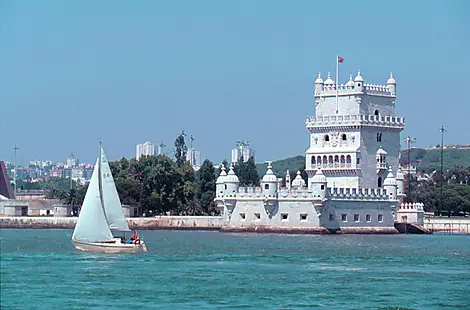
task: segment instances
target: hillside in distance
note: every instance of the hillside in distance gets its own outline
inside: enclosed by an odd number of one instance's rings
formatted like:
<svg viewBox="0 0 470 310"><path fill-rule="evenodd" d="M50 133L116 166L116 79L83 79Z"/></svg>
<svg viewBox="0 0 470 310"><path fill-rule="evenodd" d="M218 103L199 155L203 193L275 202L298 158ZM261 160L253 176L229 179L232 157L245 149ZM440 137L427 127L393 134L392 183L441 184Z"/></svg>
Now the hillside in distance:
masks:
<svg viewBox="0 0 470 310"><path fill-rule="evenodd" d="M441 151L439 148L433 149L411 148L410 161L414 166L417 166L418 171L430 172L440 169ZM450 169L456 166L470 166L470 148L461 149L453 148L444 149L443 160L444 158L444 170ZM286 171L295 172L305 167L305 156L299 154L298 156L290 157L277 161L273 161L273 171L276 176L280 178L284 177ZM266 163L260 163L256 165L259 176L262 178L266 172L267 168ZM402 150L401 155L400 164L403 166L407 165L408 161L408 150Z"/></svg>

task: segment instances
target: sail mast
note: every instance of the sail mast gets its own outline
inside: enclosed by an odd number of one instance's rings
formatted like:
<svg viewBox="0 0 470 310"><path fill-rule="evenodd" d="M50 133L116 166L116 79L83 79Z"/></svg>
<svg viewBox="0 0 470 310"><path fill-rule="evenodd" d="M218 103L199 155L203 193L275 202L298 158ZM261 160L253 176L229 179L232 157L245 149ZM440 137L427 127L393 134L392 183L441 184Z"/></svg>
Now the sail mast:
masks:
<svg viewBox="0 0 470 310"><path fill-rule="evenodd" d="M104 216L109 227L109 222L107 217L106 210L104 204L103 192L102 185L101 161L102 161L102 147L101 140L99 144L100 146L99 156L98 167L98 178L99 192L101 205Z"/></svg>

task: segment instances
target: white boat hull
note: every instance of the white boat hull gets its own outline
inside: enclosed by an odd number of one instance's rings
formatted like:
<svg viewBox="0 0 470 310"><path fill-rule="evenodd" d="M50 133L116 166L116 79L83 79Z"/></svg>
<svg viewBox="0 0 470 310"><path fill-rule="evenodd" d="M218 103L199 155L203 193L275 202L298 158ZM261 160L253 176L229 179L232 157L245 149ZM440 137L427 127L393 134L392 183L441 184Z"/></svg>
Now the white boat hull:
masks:
<svg viewBox="0 0 470 310"><path fill-rule="evenodd" d="M94 253L108 253L112 254L123 253L143 253L148 251L145 244L143 241L139 244L126 244L116 241L118 242L103 243L105 242L96 242L88 243L72 240L72 242L77 250Z"/></svg>

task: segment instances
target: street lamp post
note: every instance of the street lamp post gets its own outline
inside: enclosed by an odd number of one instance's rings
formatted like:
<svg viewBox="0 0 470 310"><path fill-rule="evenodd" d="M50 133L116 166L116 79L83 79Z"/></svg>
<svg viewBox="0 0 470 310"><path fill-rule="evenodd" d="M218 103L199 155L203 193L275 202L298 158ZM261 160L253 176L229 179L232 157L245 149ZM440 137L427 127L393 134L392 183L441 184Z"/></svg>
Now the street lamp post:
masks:
<svg viewBox="0 0 470 310"><path fill-rule="evenodd" d="M438 215L441 215L441 213L443 206L443 185L444 181L443 170L443 153L444 147L444 132L446 132L447 131L443 125L440 130L441 134L441 160L440 179L440 201L439 206ZM450 217L450 208L449 211L448 217Z"/></svg>
<svg viewBox="0 0 470 310"><path fill-rule="evenodd" d="M17 170L16 163L17 151L19 148L15 144L13 148L14 152L14 164L13 162L14 170L14 196L16 200L17 190Z"/></svg>
<svg viewBox="0 0 470 310"><path fill-rule="evenodd" d="M405 138L405 142L407 143L408 149L408 188L407 195L408 199L411 203L412 200L411 199L411 145L412 143L416 143L416 138L412 138L409 136Z"/></svg>

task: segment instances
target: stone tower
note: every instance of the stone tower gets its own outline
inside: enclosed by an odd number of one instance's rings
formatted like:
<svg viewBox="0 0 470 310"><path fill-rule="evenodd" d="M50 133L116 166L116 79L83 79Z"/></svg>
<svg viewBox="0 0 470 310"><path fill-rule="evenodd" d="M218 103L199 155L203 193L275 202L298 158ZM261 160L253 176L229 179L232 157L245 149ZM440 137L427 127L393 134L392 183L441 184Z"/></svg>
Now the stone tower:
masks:
<svg viewBox="0 0 470 310"><path fill-rule="evenodd" d="M385 85L366 84L359 71L354 79L350 76L349 80L346 84L336 85L329 73L327 80L323 81L320 74L315 82L314 96L315 100L316 116L307 118L306 127L310 134L310 146L306 153L306 171L309 177L309 186L311 190L313 177L319 168L327 178L328 187L355 188L383 188L383 182L390 166L395 173L399 168L400 134L404 127L404 118L395 116L396 83L392 74Z"/></svg>

